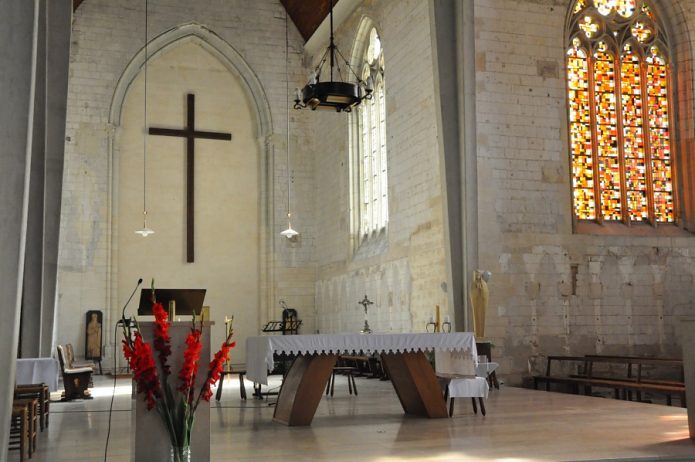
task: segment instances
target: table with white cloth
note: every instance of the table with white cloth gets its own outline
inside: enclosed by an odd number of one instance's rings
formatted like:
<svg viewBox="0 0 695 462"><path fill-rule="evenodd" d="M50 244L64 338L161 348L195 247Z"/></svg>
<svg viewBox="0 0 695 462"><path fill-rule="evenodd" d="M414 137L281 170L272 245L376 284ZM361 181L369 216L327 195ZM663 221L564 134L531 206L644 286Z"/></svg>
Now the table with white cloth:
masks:
<svg viewBox="0 0 695 462"><path fill-rule="evenodd" d="M382 363L389 376L405 413L432 418L447 417L446 405L434 370L424 355L424 351L451 351L460 352L477 364L477 351L473 333L459 332L460 333L346 334L299 335L249 337L246 342L247 366L246 377L256 383L267 384L267 374L274 367L273 353L284 353L297 356L283 381L274 415L274 421L293 426L310 425L339 354L381 354Z"/></svg>
<svg viewBox="0 0 695 462"><path fill-rule="evenodd" d="M53 358L22 358L16 360L16 384L19 385L44 383L49 387L49 391L54 392L58 390L59 372L59 365L57 360Z"/></svg>
<svg viewBox="0 0 695 462"><path fill-rule="evenodd" d="M453 415L454 405L454 399L466 397L472 398L473 409L477 413L476 399L478 398L483 416L486 412L483 400L487 399L489 391L488 376L497 369L498 364L490 362L475 362L470 358L457 352L435 351L436 373L446 390L446 396L450 399L449 416Z"/></svg>

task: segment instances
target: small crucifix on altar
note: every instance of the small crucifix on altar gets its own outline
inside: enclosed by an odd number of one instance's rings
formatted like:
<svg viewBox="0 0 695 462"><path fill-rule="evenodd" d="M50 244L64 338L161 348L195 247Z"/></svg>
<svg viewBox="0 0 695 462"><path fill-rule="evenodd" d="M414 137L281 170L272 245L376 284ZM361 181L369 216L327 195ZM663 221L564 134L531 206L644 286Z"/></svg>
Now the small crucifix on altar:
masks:
<svg viewBox="0 0 695 462"><path fill-rule="evenodd" d="M187 181L186 190L187 194L186 205L186 214L187 218L186 231L187 257L187 262L191 263L194 262L194 184L195 170L194 165L195 143L195 139L232 140L232 133L225 133L195 130L195 94L187 94L187 116L186 127L183 129L175 129L152 127L149 128L149 135L155 135L181 137L186 138L186 175Z"/></svg>
<svg viewBox="0 0 695 462"><path fill-rule="evenodd" d="M365 315L364 326L363 330L360 332L363 334L367 334L372 333L372 331L368 323L368 306L374 304L373 302L368 299L367 295L365 295L364 299L357 303L363 306Z"/></svg>

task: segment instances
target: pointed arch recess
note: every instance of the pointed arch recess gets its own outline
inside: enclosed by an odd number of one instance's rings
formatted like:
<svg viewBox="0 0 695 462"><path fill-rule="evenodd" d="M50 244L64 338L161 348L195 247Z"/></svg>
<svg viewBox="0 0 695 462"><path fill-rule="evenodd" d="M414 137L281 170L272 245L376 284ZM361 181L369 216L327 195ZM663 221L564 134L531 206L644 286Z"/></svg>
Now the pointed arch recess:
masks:
<svg viewBox="0 0 695 462"><path fill-rule="evenodd" d="M193 40L227 67L231 73L239 78L256 114L256 136L261 157L259 161L260 175L259 183L260 191L259 215L260 219L259 278L259 300L258 321L259 325L269 318L274 298L273 282L274 274L270 249L272 249L272 236L268 229L274 229L274 217L270 210L274 210L274 194L272 186L273 171L274 133L270 105L263 86L258 77L243 57L231 45L210 29L197 23L188 23L177 26L162 33L147 43L147 60L155 59L166 49L187 40ZM108 152L111 173L108 180L109 200L108 246L107 279L107 302L109 315L116 319L119 312L117 273L118 231L118 192L117 188L119 173L118 161L119 153L118 133L121 122L121 114L124 102L130 87L144 66L145 60L145 46L137 52L126 66L116 85L109 110L109 124L110 128Z"/></svg>
<svg viewBox="0 0 695 462"><path fill-rule="evenodd" d="M209 52L218 59L235 75L244 83L243 87L247 90L248 94L256 109L258 133L259 138L272 134L272 121L269 103L262 85L255 73L244 59L230 44L206 27L195 23L189 23L172 28L164 32L151 40L147 45L147 60L154 59L166 49L178 43L182 40L196 40ZM113 126L120 127L121 112L128 90L145 63L145 46L138 51L124 70L115 88L109 113L109 121Z"/></svg>

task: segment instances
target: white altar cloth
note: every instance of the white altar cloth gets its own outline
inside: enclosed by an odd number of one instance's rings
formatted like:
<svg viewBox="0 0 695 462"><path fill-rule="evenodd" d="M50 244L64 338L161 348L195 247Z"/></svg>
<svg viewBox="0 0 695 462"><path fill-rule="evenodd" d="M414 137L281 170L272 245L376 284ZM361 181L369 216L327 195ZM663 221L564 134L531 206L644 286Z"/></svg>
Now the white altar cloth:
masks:
<svg viewBox="0 0 695 462"><path fill-rule="evenodd" d="M463 352L477 363L477 350L473 333L467 332L455 333L411 333L389 334L338 334L270 336L248 337L246 341L247 371L246 377L255 383L267 384L267 373L274 368L273 353L306 354L324 353L329 354L340 354L356 352L373 353L432 351L450 351Z"/></svg>
<svg viewBox="0 0 695 462"><path fill-rule="evenodd" d="M470 397L478 397L487 399L489 392L489 386L486 379L482 377L462 378L452 378L448 385L449 397L453 398Z"/></svg>
<svg viewBox="0 0 695 462"><path fill-rule="evenodd" d="M20 385L27 384L37 384L44 383L49 386L49 391L54 392L58 390L59 374L59 368L58 361L53 358L24 358L16 360L16 384Z"/></svg>
<svg viewBox="0 0 695 462"><path fill-rule="evenodd" d="M475 367L476 372L476 376L486 378L493 372L498 368L499 364L495 362L481 362Z"/></svg>

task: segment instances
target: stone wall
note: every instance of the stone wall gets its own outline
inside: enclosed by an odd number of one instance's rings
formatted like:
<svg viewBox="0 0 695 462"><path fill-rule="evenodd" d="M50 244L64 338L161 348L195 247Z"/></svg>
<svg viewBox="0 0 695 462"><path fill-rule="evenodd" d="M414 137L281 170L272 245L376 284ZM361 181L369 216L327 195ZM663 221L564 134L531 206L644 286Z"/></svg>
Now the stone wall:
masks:
<svg viewBox="0 0 695 462"><path fill-rule="evenodd" d="M480 266L493 272L486 334L496 347L493 354L512 383L522 382L524 376L543 369L545 355L597 353L674 356L681 354L673 332L679 315L695 312L695 236L671 237L606 236L573 233L564 69L564 30L568 1L476 0L476 37ZM677 49L694 42L683 23L694 24L692 2L660 2ZM692 58L681 54L681 65Z"/></svg>
<svg viewBox="0 0 695 462"><path fill-rule="evenodd" d="M693 237L592 235L573 232L564 68L564 31L568 2L564 0L475 0L476 95L479 268L492 271L486 336L496 345L493 353L509 383L518 383L541 366L546 355L600 353L680 355L673 333L678 316L695 311L695 241ZM370 17L379 32L384 46L389 174L389 224L385 233L357 248L352 228L350 161L348 145L349 115L329 112L291 111L290 129L293 226L302 234L294 244L278 237L286 225L287 182L284 59L284 12L279 2L150 0L150 38L192 19L215 32L237 50L259 79L272 113L272 132L262 144L268 147L270 160L261 182L269 204L262 212L269 226L261 232L268 245L261 263L262 320L279 317L278 299L285 299L305 322L303 332L358 332L363 326L363 311L357 303L366 293L373 302L368 319L374 331L422 331L436 304L442 306L442 315L452 314L447 304L446 249L436 104L430 5L422 0L365 0L336 30L336 43L349 60L361 19ZM108 116L116 82L143 43L143 5L137 0L86 0L78 10L74 21L61 240L59 303L62 315L57 341L81 345L83 328L74 321L90 308L118 307L123 301L112 297L110 147L114 128ZM695 6L691 0L658 0L658 6L669 25L679 72L693 69ZM302 40L291 25L290 89L302 85L319 56L303 56ZM692 110L692 81L686 81L677 103ZM678 142L693 149L693 129L681 124Z"/></svg>
<svg viewBox="0 0 695 462"><path fill-rule="evenodd" d="M385 234L369 238L357 249L354 244L356 237L351 234L351 208L350 169L348 149L348 114L304 114L314 125L317 224L316 251L317 276L316 293L318 325L322 332L357 332L363 327L363 310L357 303L365 294L376 304L369 308L370 324L375 331L424 331L427 320L438 304L442 307L442 317L448 313L446 286L446 260L443 223L442 197L434 97L435 90L429 4L419 0L363 2L337 30L336 41L343 54L350 54L364 16L373 21L382 41L385 61L386 114L389 196L389 222Z"/></svg>
<svg viewBox="0 0 695 462"><path fill-rule="evenodd" d="M75 11L71 53L61 234L60 241L58 309L61 314L57 329L57 343L74 343L79 354L84 343L83 312L92 309L105 310L104 345L112 344L113 326L125 301L114 286L113 205L113 145L119 121L110 119L111 108L118 83L129 63L145 44L145 2L138 0L87 0ZM241 57L260 84L255 99L266 101L270 109L269 130L258 142L268 161L262 174L260 196L268 198L259 207L259 221L267 223L259 238L266 243L260 264L262 307L257 324L280 317L279 299L285 299L290 306L301 305L306 325L312 328L314 270L309 265L311 261L314 230L310 205L313 162L309 152L295 144L292 155L292 170L296 181L306 183L294 189L296 204L294 226L302 231L302 241L291 246L278 234L286 225L287 182L286 145L285 12L278 0L264 0L251 2L204 0L194 2L149 0L148 37L151 42L159 35L185 24L205 28L229 44ZM301 60L303 41L290 21L290 89L305 76ZM255 332L236 332L240 336L253 335Z"/></svg>

